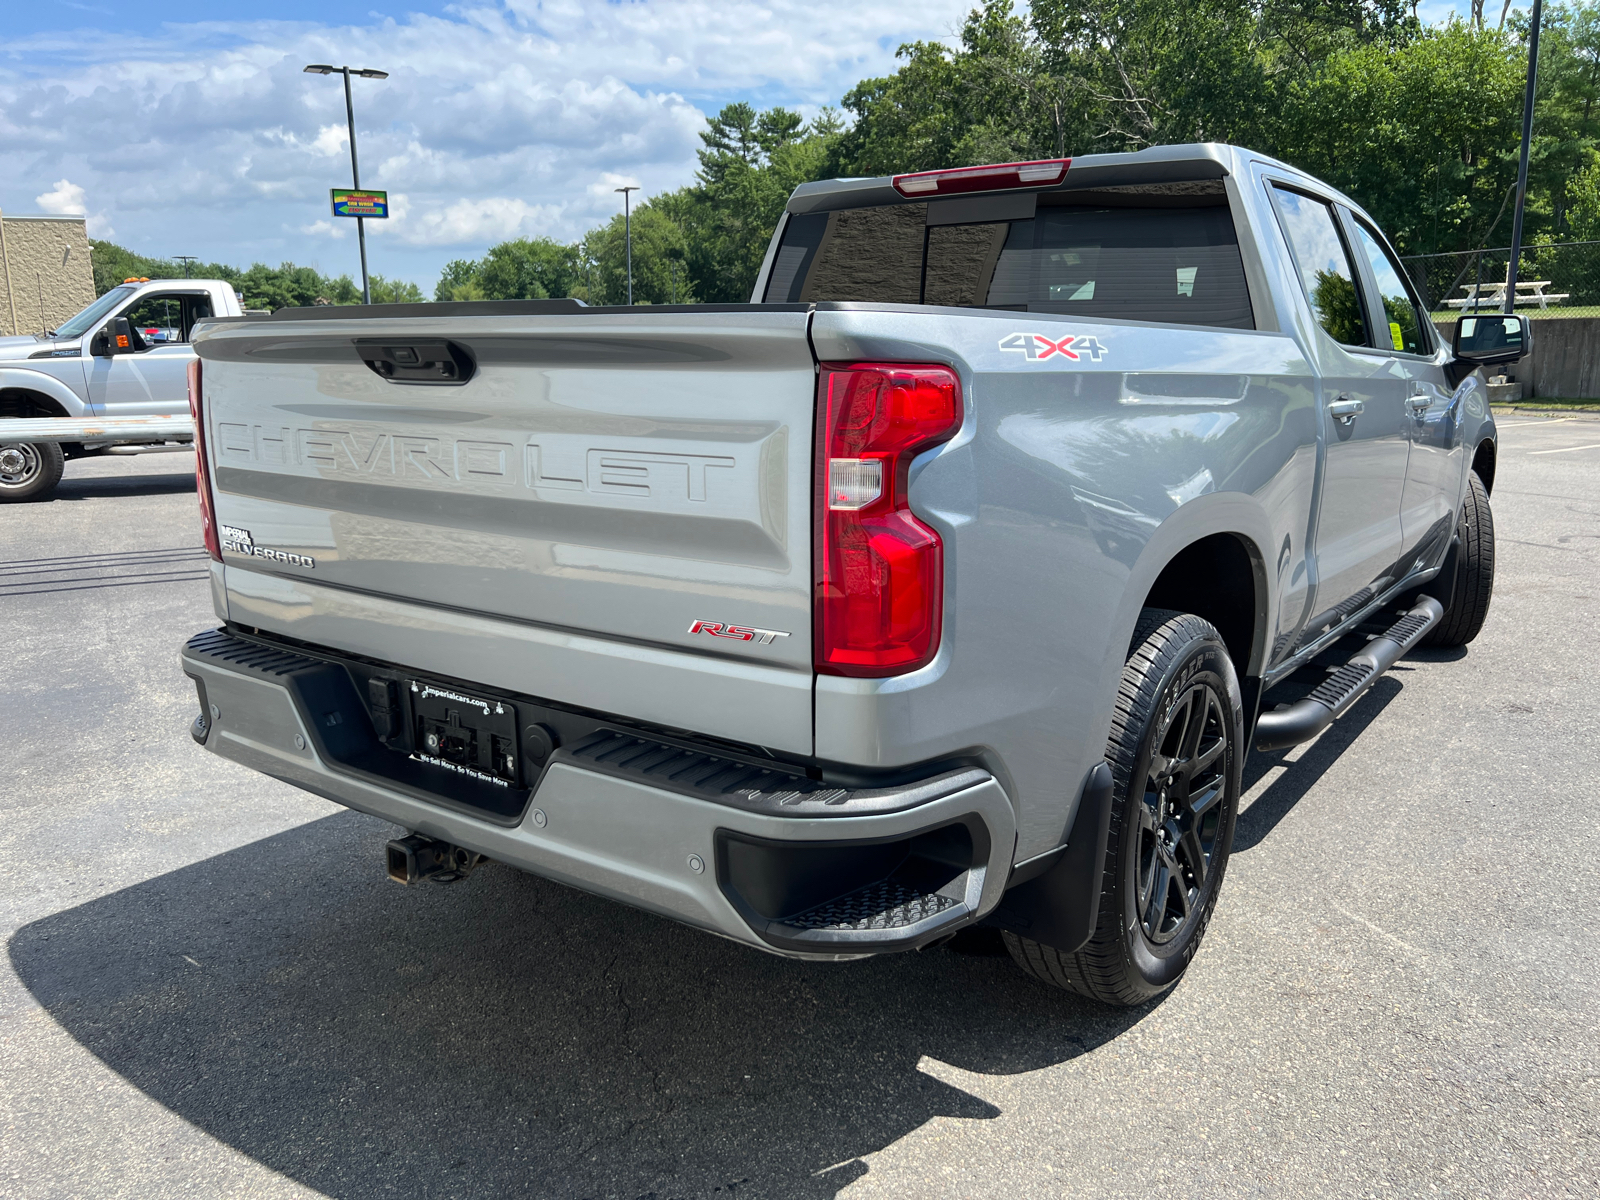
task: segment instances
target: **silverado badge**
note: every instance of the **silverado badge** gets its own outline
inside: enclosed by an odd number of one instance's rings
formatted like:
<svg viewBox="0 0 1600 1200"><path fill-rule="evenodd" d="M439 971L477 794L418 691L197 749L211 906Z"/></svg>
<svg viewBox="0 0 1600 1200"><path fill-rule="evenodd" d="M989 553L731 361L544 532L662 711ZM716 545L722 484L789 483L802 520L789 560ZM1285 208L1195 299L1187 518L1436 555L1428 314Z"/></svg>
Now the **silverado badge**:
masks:
<svg viewBox="0 0 1600 1200"><path fill-rule="evenodd" d="M315 561L313 557L255 546L250 530L219 523L220 548L224 551L309 569L315 569Z"/></svg>

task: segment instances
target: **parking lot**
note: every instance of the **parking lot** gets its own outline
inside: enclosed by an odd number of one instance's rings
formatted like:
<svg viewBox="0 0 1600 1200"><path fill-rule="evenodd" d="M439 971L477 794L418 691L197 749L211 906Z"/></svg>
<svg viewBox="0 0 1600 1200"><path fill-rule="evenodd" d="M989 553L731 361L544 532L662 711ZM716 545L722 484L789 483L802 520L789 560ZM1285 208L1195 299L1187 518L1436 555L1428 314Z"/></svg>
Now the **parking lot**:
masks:
<svg viewBox="0 0 1600 1200"><path fill-rule="evenodd" d="M385 878L381 848L394 829L208 755L186 735L196 698L176 659L182 641L213 622L188 455L73 462L56 501L0 508L0 620L4 644L0 917L7 947L0 989L0 1193L16 1197L222 1195L656 1197L1313 1195L1594 1196L1600 1163L1600 857L1595 848L1600 655L1600 421L1505 417L1494 501L1499 553L1495 601L1482 637L1465 651L1413 653L1322 738L1287 754L1256 755L1223 898L1203 951L1179 988L1149 1009L1116 1011L1045 989L978 945L831 966L783 961L496 865L457 885L400 889Z"/></svg>

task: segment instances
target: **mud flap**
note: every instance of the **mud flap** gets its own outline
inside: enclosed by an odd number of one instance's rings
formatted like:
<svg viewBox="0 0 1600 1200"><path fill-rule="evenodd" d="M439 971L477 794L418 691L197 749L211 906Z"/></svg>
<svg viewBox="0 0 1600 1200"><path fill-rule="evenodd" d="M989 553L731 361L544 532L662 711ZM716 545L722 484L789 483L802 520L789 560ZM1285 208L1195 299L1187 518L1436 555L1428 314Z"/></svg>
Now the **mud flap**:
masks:
<svg viewBox="0 0 1600 1200"><path fill-rule="evenodd" d="M1043 871L1009 888L985 924L1007 930L1064 953L1077 952L1089 939L1097 924L1113 794L1113 778L1108 764L1101 762L1089 773L1068 840L1062 848L1045 856Z"/></svg>

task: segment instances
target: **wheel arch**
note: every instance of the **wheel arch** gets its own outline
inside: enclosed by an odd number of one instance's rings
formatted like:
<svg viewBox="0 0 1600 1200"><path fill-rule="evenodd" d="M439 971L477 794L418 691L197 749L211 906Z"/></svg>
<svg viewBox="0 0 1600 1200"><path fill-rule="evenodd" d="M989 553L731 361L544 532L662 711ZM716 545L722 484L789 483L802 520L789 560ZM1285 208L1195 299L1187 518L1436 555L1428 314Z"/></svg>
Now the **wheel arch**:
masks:
<svg viewBox="0 0 1600 1200"><path fill-rule="evenodd" d="M1471 468L1483 482L1486 493L1492 495L1497 455L1497 448L1493 439L1485 438L1474 451Z"/></svg>
<svg viewBox="0 0 1600 1200"><path fill-rule="evenodd" d="M1183 506L1158 528L1135 564L1128 581L1123 623L1130 637L1143 607L1165 607L1196 614L1214 624L1223 636L1241 680L1263 674L1273 593L1263 545L1275 544L1274 532L1266 514L1248 495L1221 493L1199 498ZM1126 651L1126 644L1114 648L1119 672Z"/></svg>
<svg viewBox="0 0 1600 1200"><path fill-rule="evenodd" d="M1265 642L1265 574L1257 547L1241 534L1228 532L1208 535L1189 544L1171 558L1148 590L1141 607L1167 608L1198 615L1215 626L1222 635L1240 677L1260 675Z"/></svg>
<svg viewBox="0 0 1600 1200"><path fill-rule="evenodd" d="M50 417L89 416L89 406L63 382L40 372L14 369L0 369L0 414L9 417L43 416Z"/></svg>

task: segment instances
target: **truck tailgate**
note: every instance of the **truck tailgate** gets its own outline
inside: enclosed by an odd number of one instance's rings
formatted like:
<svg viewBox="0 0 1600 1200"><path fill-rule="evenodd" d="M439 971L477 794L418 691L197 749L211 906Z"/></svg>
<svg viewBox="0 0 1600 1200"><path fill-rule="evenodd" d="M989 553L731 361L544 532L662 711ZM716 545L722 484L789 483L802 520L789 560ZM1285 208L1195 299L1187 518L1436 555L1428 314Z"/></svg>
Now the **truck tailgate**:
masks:
<svg viewBox="0 0 1600 1200"><path fill-rule="evenodd" d="M593 314L248 322L214 327L196 343L204 367L205 417L231 617L264 629L327 644L435 670L460 660L461 642L428 632L444 624L502 630L504 659L476 651L477 675L459 666L446 674L657 721L661 695L673 696L671 724L796 749L810 749L811 447L815 376L804 311L763 311ZM396 382L363 362L357 342L400 350L449 341L473 360L471 379L457 386ZM773 737L760 739L761 719L728 722L718 680L748 678L752 667L784 673L805 714L772 711ZM552 647L545 657L514 654L512 644ZM628 645L641 650L631 680L626 666ZM614 682L597 690L590 669Z"/></svg>

